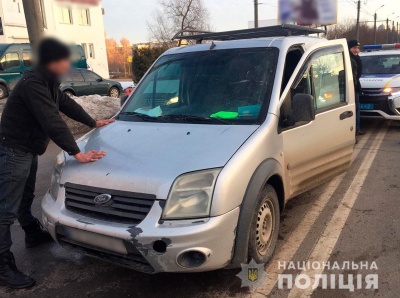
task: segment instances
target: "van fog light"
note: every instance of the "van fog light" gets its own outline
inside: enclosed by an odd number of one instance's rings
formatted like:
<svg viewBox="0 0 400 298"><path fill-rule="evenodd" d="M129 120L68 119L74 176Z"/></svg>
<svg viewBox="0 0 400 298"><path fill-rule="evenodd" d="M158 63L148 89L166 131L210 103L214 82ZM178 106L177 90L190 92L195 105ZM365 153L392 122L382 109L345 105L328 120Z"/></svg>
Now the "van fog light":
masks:
<svg viewBox="0 0 400 298"><path fill-rule="evenodd" d="M182 253L178 256L177 261L178 265L185 268L196 268L202 266L207 260L207 256L204 252L195 250L190 250Z"/></svg>

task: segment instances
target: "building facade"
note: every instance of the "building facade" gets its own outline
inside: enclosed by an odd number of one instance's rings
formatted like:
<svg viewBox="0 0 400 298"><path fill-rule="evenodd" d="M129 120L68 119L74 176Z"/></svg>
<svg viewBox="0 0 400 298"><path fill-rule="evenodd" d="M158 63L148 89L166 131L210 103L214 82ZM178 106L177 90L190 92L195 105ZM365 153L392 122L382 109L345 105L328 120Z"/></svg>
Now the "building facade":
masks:
<svg viewBox="0 0 400 298"><path fill-rule="evenodd" d="M104 11L101 6L95 6L69 5L65 2L57 0L34 0L40 1L43 15L45 31L47 36L54 36L68 43L82 45L86 54L87 61L91 69L105 78L109 77L108 63L106 49L104 24L103 17ZM0 43L28 43L29 41L22 1L23 0L0 0Z"/></svg>

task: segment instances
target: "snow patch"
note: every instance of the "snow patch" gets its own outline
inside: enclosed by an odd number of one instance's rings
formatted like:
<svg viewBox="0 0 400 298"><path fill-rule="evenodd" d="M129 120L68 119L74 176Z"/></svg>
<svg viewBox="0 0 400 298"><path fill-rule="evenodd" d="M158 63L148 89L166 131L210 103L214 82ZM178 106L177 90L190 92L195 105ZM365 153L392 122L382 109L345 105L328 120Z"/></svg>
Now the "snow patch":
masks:
<svg viewBox="0 0 400 298"><path fill-rule="evenodd" d="M120 107L120 98L103 97L98 95L89 95L91 96L73 97L71 98L77 102L77 103L83 107L83 108L93 119L98 120L108 119L112 117L119 111ZM91 129L88 127L69 118L64 115L62 115L65 121L73 133L82 133Z"/></svg>

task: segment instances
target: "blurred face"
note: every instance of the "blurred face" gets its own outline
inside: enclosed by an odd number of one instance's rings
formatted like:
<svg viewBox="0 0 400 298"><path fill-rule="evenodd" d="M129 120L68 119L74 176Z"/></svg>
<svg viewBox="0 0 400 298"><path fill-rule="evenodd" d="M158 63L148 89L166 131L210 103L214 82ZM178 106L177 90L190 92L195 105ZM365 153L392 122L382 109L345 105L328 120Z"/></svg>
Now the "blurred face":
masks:
<svg viewBox="0 0 400 298"><path fill-rule="evenodd" d="M48 64L46 67L50 72L59 77L64 76L67 74L71 67L71 63L69 59L61 59L63 60L56 61Z"/></svg>
<svg viewBox="0 0 400 298"><path fill-rule="evenodd" d="M360 51L360 46L354 46L356 47L353 47L349 50L355 55L359 55Z"/></svg>

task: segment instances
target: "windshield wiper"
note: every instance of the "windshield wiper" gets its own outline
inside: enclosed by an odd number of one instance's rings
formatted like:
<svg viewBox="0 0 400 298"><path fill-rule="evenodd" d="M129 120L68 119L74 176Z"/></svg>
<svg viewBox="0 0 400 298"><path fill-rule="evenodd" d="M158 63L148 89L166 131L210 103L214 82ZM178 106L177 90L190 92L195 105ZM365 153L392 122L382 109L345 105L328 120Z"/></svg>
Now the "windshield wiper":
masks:
<svg viewBox="0 0 400 298"><path fill-rule="evenodd" d="M172 114L170 115L161 116L160 118L167 119L179 120L186 121L192 123L202 123L221 124L231 124L231 122L218 118L210 118L206 117L189 115Z"/></svg>
<svg viewBox="0 0 400 298"><path fill-rule="evenodd" d="M158 117L153 117L145 114L134 112L123 112L118 115L127 116L134 116L139 118L143 120L144 121L152 121L156 122L160 120L160 118Z"/></svg>

